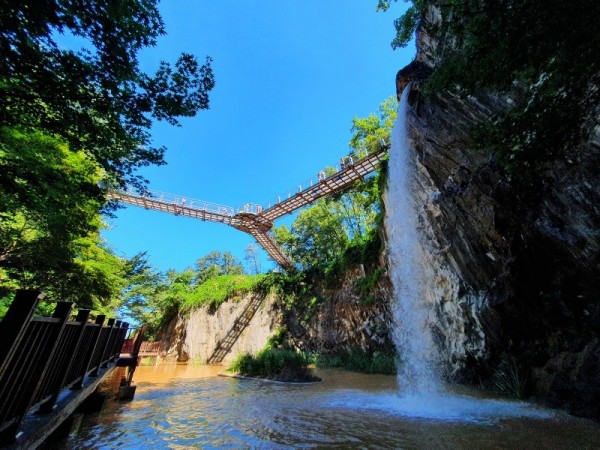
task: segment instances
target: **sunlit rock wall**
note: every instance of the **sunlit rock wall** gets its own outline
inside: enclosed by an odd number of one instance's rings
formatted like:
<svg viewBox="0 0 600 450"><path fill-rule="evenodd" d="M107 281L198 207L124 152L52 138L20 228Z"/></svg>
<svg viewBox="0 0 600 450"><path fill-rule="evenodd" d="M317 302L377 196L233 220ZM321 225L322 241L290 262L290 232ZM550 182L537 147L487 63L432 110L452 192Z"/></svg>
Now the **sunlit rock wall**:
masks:
<svg viewBox="0 0 600 450"><path fill-rule="evenodd" d="M312 283L313 293L290 304L284 299L269 295L265 298L255 297L259 294L249 294L239 301L228 300L215 310L204 307L193 310L189 315L177 317L162 330L158 338L166 343L166 361L229 364L237 354L247 352L255 354L267 344L267 340L282 327L286 330L284 338L287 345L303 351L325 354L334 354L359 348L368 351L394 351L389 332L390 323L389 300L390 286L387 278L384 274L366 299L355 287L356 280L365 275L364 268L360 266L343 273L338 280L327 287L317 279ZM261 303L254 314L248 313L254 309L249 307L256 299Z"/></svg>
<svg viewBox="0 0 600 450"><path fill-rule="evenodd" d="M226 365L234 359L237 354L246 352L254 354L264 347L268 339L279 325L280 317L274 305L274 298L270 296L263 298L256 298L254 294L248 294L238 301L226 301L219 308L213 309L206 307L195 308L187 317L177 317L161 334L160 339L168 342L165 359L186 362L204 363L209 362ZM248 306L257 299L260 303L256 311Z"/></svg>

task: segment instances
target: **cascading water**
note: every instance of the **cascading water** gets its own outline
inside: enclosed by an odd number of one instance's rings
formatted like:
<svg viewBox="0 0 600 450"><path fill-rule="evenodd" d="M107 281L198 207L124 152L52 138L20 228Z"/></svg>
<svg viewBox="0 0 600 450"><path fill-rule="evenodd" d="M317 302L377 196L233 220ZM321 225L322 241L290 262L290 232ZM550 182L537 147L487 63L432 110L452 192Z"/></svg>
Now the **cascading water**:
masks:
<svg viewBox="0 0 600 450"><path fill-rule="evenodd" d="M392 145L388 167L388 184L385 222L388 239L390 273L394 291L395 302L393 306L394 325L393 336L399 355L398 379L399 393L391 397L375 397L367 395L355 395L351 403L345 400L344 404L364 408L384 409L390 412L415 418L475 422L491 422L500 417L523 416L543 418L552 417L549 413L524 403L476 398L452 393L443 388L437 368L438 352L433 342L431 330L434 318L431 300L434 290L425 274L424 244L419 234L418 225L419 215L414 199L417 169L408 135L407 124L409 85L404 89L398 109L398 115L392 135Z"/></svg>
<svg viewBox="0 0 600 450"><path fill-rule="evenodd" d="M388 199L386 203L386 226L388 238L391 275L396 300L393 309L395 326L393 337L401 359L398 371L399 386L403 393L429 393L440 392L439 381L435 368L435 352L428 324L429 311L424 301L427 287L421 264L421 248L417 225L418 216L413 197L414 174L416 173L414 160L411 154L406 121L408 110L408 93L411 86L407 86L403 92L398 109L398 115L393 131L389 163Z"/></svg>

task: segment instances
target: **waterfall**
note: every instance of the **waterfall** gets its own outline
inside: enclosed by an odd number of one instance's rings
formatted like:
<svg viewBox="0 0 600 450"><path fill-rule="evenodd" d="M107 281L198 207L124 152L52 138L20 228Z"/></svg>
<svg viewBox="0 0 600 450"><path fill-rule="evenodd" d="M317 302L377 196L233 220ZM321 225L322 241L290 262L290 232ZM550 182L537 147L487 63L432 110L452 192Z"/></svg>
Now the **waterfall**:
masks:
<svg viewBox="0 0 600 450"><path fill-rule="evenodd" d="M427 288L422 266L422 250L417 227L418 223L418 213L414 201L413 190L416 168L407 129L407 122L409 85L403 91L392 136L392 147L390 152L385 222L388 238L390 273L394 291L393 315L394 321L393 339L399 354L398 373L398 381L401 392L410 394L423 393L434 393L438 391L439 379L435 370L435 351L429 325L430 311L425 301Z"/></svg>

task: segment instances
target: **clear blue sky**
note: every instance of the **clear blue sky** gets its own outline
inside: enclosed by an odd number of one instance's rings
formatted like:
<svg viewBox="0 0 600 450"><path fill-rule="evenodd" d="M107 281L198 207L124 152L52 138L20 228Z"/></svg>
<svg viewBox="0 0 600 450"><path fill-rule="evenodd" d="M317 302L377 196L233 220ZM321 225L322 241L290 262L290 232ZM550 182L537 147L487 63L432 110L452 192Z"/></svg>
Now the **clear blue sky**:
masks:
<svg viewBox="0 0 600 450"><path fill-rule="evenodd" d="M157 46L142 53L140 59L143 70L153 72L161 59L173 62L182 50L194 54L202 61L206 55L212 56L216 83L211 95L211 108L183 121L179 128L158 122L152 131L155 144L167 146L166 166L145 168L141 173L151 181L149 188L236 207L248 202L265 204L317 174L323 167L333 165L347 152L352 118L368 116L387 97L395 94L395 74L414 57L414 46L393 52L389 44L393 37L393 20L402 13L403 5L384 13L375 13L377 0L234 0L226 2L202 0L165 0L159 5L168 34L160 38ZM117 218L108 220L109 228L102 234L119 256L129 256L147 250L152 265L161 270L187 268L212 250L228 251L243 261L245 247L255 239L228 226L132 207L117 211Z"/></svg>

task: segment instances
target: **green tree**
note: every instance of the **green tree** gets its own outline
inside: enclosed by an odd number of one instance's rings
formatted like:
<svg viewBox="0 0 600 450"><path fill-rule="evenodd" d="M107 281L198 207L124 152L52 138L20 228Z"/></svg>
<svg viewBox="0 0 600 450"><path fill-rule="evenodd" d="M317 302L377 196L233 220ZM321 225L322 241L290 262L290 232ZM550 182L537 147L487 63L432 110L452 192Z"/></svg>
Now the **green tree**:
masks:
<svg viewBox="0 0 600 450"><path fill-rule="evenodd" d="M353 133L349 143L350 146L359 156L381 147L383 141L389 147L391 132L397 116L397 101L395 96L390 96L381 103L376 113L371 114L365 118L353 118L352 123L351 132Z"/></svg>
<svg viewBox="0 0 600 450"><path fill-rule="evenodd" d="M72 301L80 308L89 308L97 312L114 317L124 301L122 292L128 284L127 261L117 256L109 249L103 243L99 233L95 233L87 237L75 240L76 252L73 268L45 283L52 289L51 294L56 299Z"/></svg>
<svg viewBox="0 0 600 450"><path fill-rule="evenodd" d="M333 200L319 199L315 205L300 212L288 232L285 225L274 230L276 240L293 260L303 269L308 269L312 267L327 267L344 250L349 240L346 230L342 227L341 218L332 207Z"/></svg>
<svg viewBox="0 0 600 450"><path fill-rule="evenodd" d="M242 275L243 271L241 263L229 252L213 251L198 260L195 267L186 269L182 271L170 270L163 274L155 270L149 263L145 253L140 253L124 263L126 285L121 294L125 299L121 311L138 323L144 323L149 326L148 333L152 338L161 329L180 313L194 305L202 304L204 299L212 294L220 295L224 292L214 292L220 290L228 292L248 288L244 285L244 281L221 276L226 275ZM212 286L207 286L209 281L220 280Z"/></svg>
<svg viewBox="0 0 600 450"><path fill-rule="evenodd" d="M74 2L66 0L42 1L25 0L20 2L1 0L0 8L0 123L6 126L18 126L28 130L40 130L62 138L73 152L83 151L102 168L110 182L122 187L127 183L141 188L143 180L134 172L137 167L163 163L164 148L153 148L149 131L152 119L164 120L176 126L178 117L192 116L200 109L209 108L208 94L214 83L209 57L202 66L191 54L182 53L174 65L162 61L153 75L141 72L137 55L143 49L156 45L158 37L165 33L163 22L157 8L157 0L100 1ZM60 35L73 35L83 42L81 49L75 50L60 47Z"/></svg>
<svg viewBox="0 0 600 450"><path fill-rule="evenodd" d="M196 261L195 269L196 267L195 284L201 284L211 278L221 275L239 275L243 274L243 267L239 260L229 252L213 251Z"/></svg>
<svg viewBox="0 0 600 450"><path fill-rule="evenodd" d="M17 2L0 0L0 298L19 287L37 288L69 299L78 290L81 294L80 305L106 311L118 307L117 295L127 284L127 264L103 246L98 234L102 224L99 211L106 206L105 193L110 186L123 187L127 184L143 190L144 180L135 173L136 168L150 164L162 164L164 149L152 147L149 130L153 120L163 120L177 126L179 117L193 116L198 110L208 108L208 93L215 84L209 59L202 65L191 55L183 53L173 65L162 61L153 75L140 70L137 56L141 50L153 46L165 31L155 0L100 1L74 2L66 0ZM82 42L80 50L60 47L62 34Z"/></svg>
<svg viewBox="0 0 600 450"><path fill-rule="evenodd" d="M145 323L149 315L153 314L153 310L150 302L165 286L165 275L161 273L151 266L146 252L140 252L125 262L125 275L127 284L121 293L123 300L121 311L122 314L131 318L138 323Z"/></svg>
<svg viewBox="0 0 600 450"><path fill-rule="evenodd" d="M84 152L72 152L61 139L36 131L27 131L14 127L0 127L0 249L0 266L8 276L0 282L0 288L12 287L10 280L16 280L21 287L42 288L46 284L65 276L75 265L75 259L83 246L78 240L89 238L97 234L101 226L99 211L103 203L98 184L101 177L97 166L87 158Z"/></svg>
<svg viewBox="0 0 600 450"><path fill-rule="evenodd" d="M154 291L150 292L147 298L147 306L140 318L140 323L144 323L148 325L148 331L150 336L154 336L157 332L177 316L182 305L189 301L194 291L194 286L195 272L191 269L187 269L181 272L173 270L167 271L164 282L156 285Z"/></svg>
<svg viewBox="0 0 600 450"><path fill-rule="evenodd" d="M381 210L378 174L357 183L343 192L327 198L321 198L312 206L300 212L290 228L285 225L274 229L275 240L300 269L320 268L325 269L341 258L347 249L352 246L362 246L372 239L377 231L378 216ZM397 115L396 109L397 105L395 98L391 97L381 103L377 111L365 118L353 118L351 130L352 134L349 144L352 153L361 156L390 143L391 131ZM333 174L335 169L327 168L327 175Z"/></svg>
<svg viewBox="0 0 600 450"><path fill-rule="evenodd" d="M405 3L411 3L401 17L397 18L394 22L394 26L396 30L396 35L391 44L394 49L401 47L405 47L413 37L413 34L418 24L420 18L425 7L425 0L404 0ZM399 0L379 0L378 2L377 11L387 11L391 5Z"/></svg>

